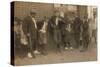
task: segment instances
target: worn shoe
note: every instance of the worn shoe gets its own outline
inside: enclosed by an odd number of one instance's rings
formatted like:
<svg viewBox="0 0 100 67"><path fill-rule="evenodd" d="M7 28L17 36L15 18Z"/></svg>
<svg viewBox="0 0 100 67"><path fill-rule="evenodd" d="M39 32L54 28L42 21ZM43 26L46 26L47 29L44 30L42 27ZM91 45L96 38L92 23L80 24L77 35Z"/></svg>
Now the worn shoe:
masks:
<svg viewBox="0 0 100 67"><path fill-rule="evenodd" d="M65 47L65 50L68 50L68 47Z"/></svg>
<svg viewBox="0 0 100 67"><path fill-rule="evenodd" d="M74 47L70 47L71 51L73 48Z"/></svg>
<svg viewBox="0 0 100 67"><path fill-rule="evenodd" d="M30 52L27 54L28 58L32 58L33 57L31 53Z"/></svg>
<svg viewBox="0 0 100 67"><path fill-rule="evenodd" d="M35 49L34 54L40 54L40 53L37 49L36 51Z"/></svg>

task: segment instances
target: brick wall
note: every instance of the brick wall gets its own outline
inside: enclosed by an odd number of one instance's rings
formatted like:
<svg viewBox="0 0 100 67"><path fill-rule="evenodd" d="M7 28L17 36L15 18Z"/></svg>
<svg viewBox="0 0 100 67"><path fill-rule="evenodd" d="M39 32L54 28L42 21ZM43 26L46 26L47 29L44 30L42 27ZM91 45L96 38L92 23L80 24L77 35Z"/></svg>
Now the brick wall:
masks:
<svg viewBox="0 0 100 67"><path fill-rule="evenodd" d="M37 3L27 2L15 2L15 7L14 12L15 10L15 16L18 17L22 19L26 16L29 15L30 11L30 10L34 9L37 13L37 19L41 20L44 16L50 17L53 13L54 9L52 8L54 8L53 4L49 4L45 3L46 4L41 3Z"/></svg>

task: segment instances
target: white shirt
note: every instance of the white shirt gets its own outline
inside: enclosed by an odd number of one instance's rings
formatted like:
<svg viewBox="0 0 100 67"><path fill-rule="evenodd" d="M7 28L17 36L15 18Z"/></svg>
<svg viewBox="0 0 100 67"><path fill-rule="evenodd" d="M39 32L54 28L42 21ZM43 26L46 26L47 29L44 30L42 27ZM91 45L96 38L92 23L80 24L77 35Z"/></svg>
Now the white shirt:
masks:
<svg viewBox="0 0 100 67"><path fill-rule="evenodd" d="M68 24L68 30L70 33L71 29L71 24Z"/></svg>
<svg viewBox="0 0 100 67"><path fill-rule="evenodd" d="M92 20L91 26L92 30L96 30L96 26L97 20L96 18Z"/></svg>
<svg viewBox="0 0 100 67"><path fill-rule="evenodd" d="M37 28L36 22L35 18L32 17L32 21L34 22L35 26L36 30Z"/></svg>
<svg viewBox="0 0 100 67"><path fill-rule="evenodd" d="M43 33L46 33L47 25L47 23L45 21L41 30L39 30Z"/></svg>
<svg viewBox="0 0 100 67"><path fill-rule="evenodd" d="M58 25L58 21L59 19L60 18L56 17L56 22L55 20L56 24L57 25Z"/></svg>
<svg viewBox="0 0 100 67"><path fill-rule="evenodd" d="M67 28L65 29L68 30L70 33L71 31L71 24L68 24Z"/></svg>
<svg viewBox="0 0 100 67"><path fill-rule="evenodd" d="M94 24L94 29L98 28L97 27L96 23L97 25L97 19L95 17Z"/></svg>

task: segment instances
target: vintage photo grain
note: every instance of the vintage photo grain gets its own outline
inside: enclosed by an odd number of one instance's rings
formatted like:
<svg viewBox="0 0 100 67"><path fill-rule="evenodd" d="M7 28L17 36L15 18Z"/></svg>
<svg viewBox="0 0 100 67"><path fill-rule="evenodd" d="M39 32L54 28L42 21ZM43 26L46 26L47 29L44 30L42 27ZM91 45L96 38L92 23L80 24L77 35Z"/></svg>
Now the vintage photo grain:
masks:
<svg viewBox="0 0 100 67"><path fill-rule="evenodd" d="M97 59L97 7L92 5L82 5L66 4L48 3L44 3L28 2L16 1L11 3L11 29L12 35L11 54L11 64L19 66L20 65L27 65L46 64L62 63L77 62L81 62L86 61L84 62L91 61L96 61Z"/></svg>

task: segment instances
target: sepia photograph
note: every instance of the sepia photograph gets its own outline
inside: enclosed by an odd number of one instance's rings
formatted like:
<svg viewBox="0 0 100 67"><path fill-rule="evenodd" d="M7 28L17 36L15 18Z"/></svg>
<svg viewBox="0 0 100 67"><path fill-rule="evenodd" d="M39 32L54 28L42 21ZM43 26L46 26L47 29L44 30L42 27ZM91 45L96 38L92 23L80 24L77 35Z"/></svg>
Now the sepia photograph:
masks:
<svg viewBox="0 0 100 67"><path fill-rule="evenodd" d="M83 5L69 4L51 3L47 3L31 2L13 1L15 2L11 2L11 38L12 36L11 43L11 64L16 66L29 65L51 64L62 63L82 62L95 61L97 61L97 47L97 14L98 16L97 8L98 10L97 6L91 5Z"/></svg>

